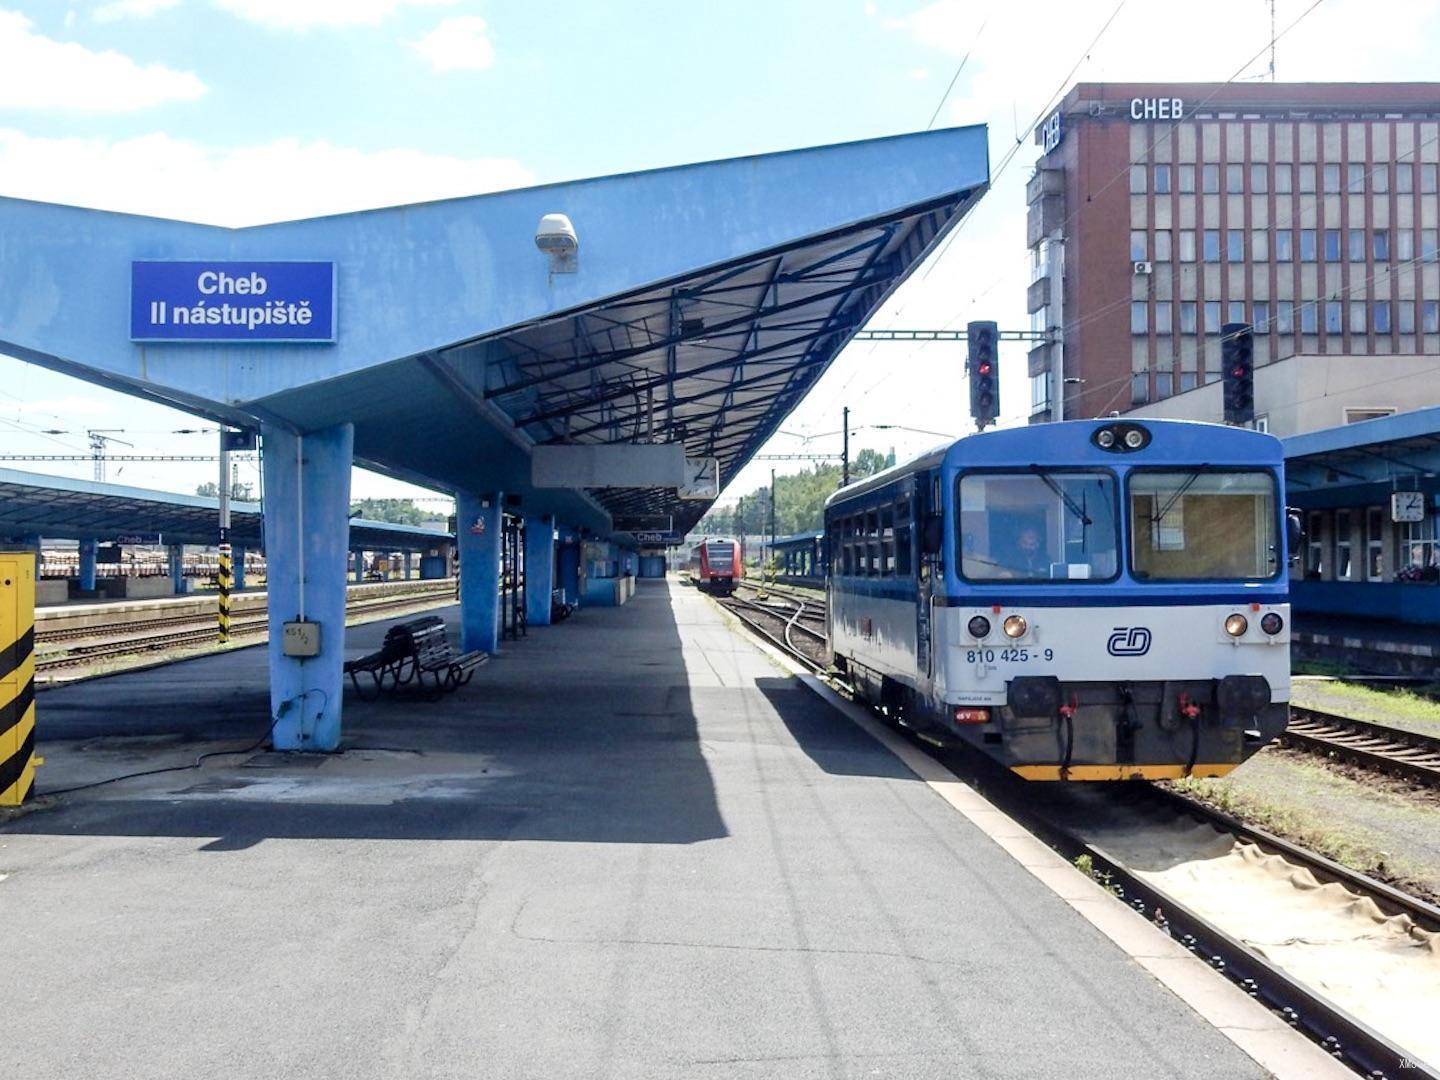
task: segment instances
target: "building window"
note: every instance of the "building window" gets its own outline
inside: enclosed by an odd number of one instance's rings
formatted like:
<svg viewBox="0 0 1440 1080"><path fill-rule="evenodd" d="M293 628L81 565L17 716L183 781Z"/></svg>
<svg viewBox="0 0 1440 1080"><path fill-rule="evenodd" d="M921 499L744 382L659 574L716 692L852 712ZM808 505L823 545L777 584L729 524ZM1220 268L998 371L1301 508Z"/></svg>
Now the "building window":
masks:
<svg viewBox="0 0 1440 1080"><path fill-rule="evenodd" d="M1300 243L1300 258L1302 262L1316 262L1316 229L1300 229L1299 233Z"/></svg>
<svg viewBox="0 0 1440 1080"><path fill-rule="evenodd" d="M1424 262L1437 262L1437 229L1421 229L1421 257Z"/></svg>
<svg viewBox="0 0 1440 1080"><path fill-rule="evenodd" d="M1170 262L1172 258L1172 234L1170 230L1156 230L1154 237L1154 259L1158 262Z"/></svg>
<svg viewBox="0 0 1440 1080"><path fill-rule="evenodd" d="M1253 305L1253 325L1256 333L1262 334L1270 332L1269 303L1264 301L1256 301Z"/></svg>
<svg viewBox="0 0 1440 1080"><path fill-rule="evenodd" d="M1219 230L1203 230L1203 258L1205 262L1218 262L1220 258L1220 237Z"/></svg>
<svg viewBox="0 0 1440 1080"><path fill-rule="evenodd" d="M1419 166L1420 178L1420 189L1422 194L1435 194L1437 190L1437 166L1433 164L1423 164Z"/></svg>
<svg viewBox="0 0 1440 1080"><path fill-rule="evenodd" d="M1409 194L1414 192L1414 170L1412 162L1401 162L1396 164L1396 193Z"/></svg>
<svg viewBox="0 0 1440 1080"><path fill-rule="evenodd" d="M1318 330L1318 301L1305 301L1299 307L1301 333L1306 334L1316 334Z"/></svg>
<svg viewBox="0 0 1440 1080"><path fill-rule="evenodd" d="M1194 335L1197 329L1196 318L1196 303L1192 301L1183 301L1179 303L1180 325L1180 333Z"/></svg>
<svg viewBox="0 0 1440 1080"><path fill-rule="evenodd" d="M1155 304L1155 329L1157 335L1170 335L1172 331L1172 303L1167 301L1160 301Z"/></svg>
<svg viewBox="0 0 1440 1080"><path fill-rule="evenodd" d="M1166 371L1156 373L1156 392L1157 398L1162 399L1167 398L1173 395L1173 373Z"/></svg>
<svg viewBox="0 0 1440 1080"><path fill-rule="evenodd" d="M1305 576L1308 579L1322 579L1324 574L1323 514L1319 512L1312 512L1307 516Z"/></svg>
<svg viewBox="0 0 1440 1080"><path fill-rule="evenodd" d="M1130 235L1130 256L1132 261L1143 261L1147 259L1148 253L1147 233L1143 230L1131 230Z"/></svg>
<svg viewBox="0 0 1440 1080"><path fill-rule="evenodd" d="M1352 193L1363 193L1365 189L1366 166L1362 163L1352 163L1348 165L1347 190Z"/></svg>
<svg viewBox="0 0 1440 1080"><path fill-rule="evenodd" d="M1227 305L1227 317L1226 321L1230 323L1245 323L1245 305L1244 301L1229 301Z"/></svg>
<svg viewBox="0 0 1440 1080"><path fill-rule="evenodd" d="M1372 243L1373 260L1381 263L1389 261L1390 254L1389 231L1385 229L1378 229L1373 232Z"/></svg>
<svg viewBox="0 0 1440 1080"><path fill-rule="evenodd" d="M1132 405L1141 405L1148 402L1148 376L1142 372L1132 374Z"/></svg>
<svg viewBox="0 0 1440 1080"><path fill-rule="evenodd" d="M1325 306L1325 330L1327 334L1336 335L1342 333L1342 304L1338 301L1326 301Z"/></svg>
<svg viewBox="0 0 1440 1080"><path fill-rule="evenodd" d="M1228 194L1240 194L1244 192L1244 164L1228 164L1226 168L1226 188Z"/></svg>
<svg viewBox="0 0 1440 1080"><path fill-rule="evenodd" d="M1436 568L1440 566L1440 545L1436 542L1436 515L1429 514L1419 522L1396 523L1399 536L1400 548L1397 566L1409 571L1419 580L1435 580Z"/></svg>
<svg viewBox="0 0 1440 1080"><path fill-rule="evenodd" d="M1365 229L1350 229L1347 236L1348 256L1351 262L1363 262L1366 258L1366 244Z"/></svg>
<svg viewBox="0 0 1440 1080"><path fill-rule="evenodd" d="M1340 166L1336 164L1326 164L1323 168L1323 189L1325 193L1337 193L1341 192L1340 179Z"/></svg>
<svg viewBox="0 0 1440 1080"><path fill-rule="evenodd" d="M1424 333L1440 333L1440 302L1427 300L1422 302L1422 327Z"/></svg>
<svg viewBox="0 0 1440 1080"><path fill-rule="evenodd" d="M1279 194L1288 194L1292 192L1293 182L1293 167L1289 164L1278 164L1274 166L1275 184L1275 192Z"/></svg>
<svg viewBox="0 0 1440 1080"><path fill-rule="evenodd" d="M1268 414L1264 414L1256 417L1253 422L1253 426L1254 430L1263 433L1269 433L1269 421Z"/></svg>
<svg viewBox="0 0 1440 1080"><path fill-rule="evenodd" d="M1148 311L1146 302L1131 302L1131 334L1145 334L1148 330Z"/></svg>
<svg viewBox="0 0 1440 1080"><path fill-rule="evenodd" d="M1142 194L1146 192L1146 176L1147 170L1144 165L1132 165L1130 168L1130 192L1133 194Z"/></svg>
<svg viewBox="0 0 1440 1080"><path fill-rule="evenodd" d="M1043 306L1036 311L1030 314L1030 329L1032 333L1043 333L1051 328L1049 324L1049 317L1048 306Z"/></svg>
<svg viewBox="0 0 1440 1080"><path fill-rule="evenodd" d="M1341 260L1341 246L1340 229L1326 229L1324 233L1324 262L1336 262Z"/></svg>
<svg viewBox="0 0 1440 1080"><path fill-rule="evenodd" d="M1269 258L1269 233L1265 230L1252 230L1250 239L1251 251L1251 259L1256 262L1267 262Z"/></svg>
<svg viewBox="0 0 1440 1080"><path fill-rule="evenodd" d="M1367 304L1363 301L1350 301L1349 306L1349 329L1351 334L1365 334L1367 330Z"/></svg>
<svg viewBox="0 0 1440 1080"><path fill-rule="evenodd" d="M1180 230L1179 235L1179 262L1194 262L1196 258L1196 235L1194 230Z"/></svg>
<svg viewBox="0 0 1440 1080"><path fill-rule="evenodd" d="M1376 301L1374 305L1374 331L1378 334L1390 334L1392 330L1391 315L1391 306L1389 301Z"/></svg>
<svg viewBox="0 0 1440 1080"><path fill-rule="evenodd" d="M1399 332L1403 334L1413 334L1415 330L1415 306L1414 301L1396 301L1396 315Z"/></svg>
<svg viewBox="0 0 1440 1080"><path fill-rule="evenodd" d="M1244 231L1239 229L1226 230L1226 261L1231 262L1243 262L1245 258L1244 249Z"/></svg>
<svg viewBox="0 0 1440 1080"><path fill-rule="evenodd" d="M1031 399L1031 408L1032 414L1048 410L1050 406L1049 397L1049 390L1050 374L1046 372L1030 377Z"/></svg>
<svg viewBox="0 0 1440 1080"><path fill-rule="evenodd" d="M1405 229L1396 232L1396 258L1403 263L1413 261L1415 251L1413 230Z"/></svg>
<svg viewBox="0 0 1440 1080"><path fill-rule="evenodd" d="M1294 306L1293 301L1285 300L1275 301L1275 319L1274 328L1278 334L1294 334Z"/></svg>
<svg viewBox="0 0 1440 1080"><path fill-rule="evenodd" d="M1343 509L1335 512L1334 576L1335 580L1352 580L1352 524L1350 511Z"/></svg>
<svg viewBox="0 0 1440 1080"><path fill-rule="evenodd" d="M1293 258L1293 232L1289 230L1278 230L1275 235L1275 259L1279 262L1291 262Z"/></svg>
<svg viewBox="0 0 1440 1080"><path fill-rule="evenodd" d="M1205 194L1219 193L1219 164L1207 164L1202 166L1202 189Z"/></svg>
<svg viewBox="0 0 1440 1080"><path fill-rule="evenodd" d="M1250 189L1253 194L1265 194L1268 190L1268 176L1267 165L1260 163L1250 165Z"/></svg>
<svg viewBox="0 0 1440 1080"><path fill-rule="evenodd" d="M1193 194L1195 190L1195 167L1191 165L1181 165L1177 167L1179 192L1183 194Z"/></svg>
<svg viewBox="0 0 1440 1080"><path fill-rule="evenodd" d="M1205 301L1204 306L1204 333L1209 334L1220 334L1221 320L1221 306L1219 301Z"/></svg>
<svg viewBox="0 0 1440 1080"><path fill-rule="evenodd" d="M1389 193L1389 163L1381 163L1372 170L1371 175L1372 190L1376 193Z"/></svg>
<svg viewBox="0 0 1440 1080"><path fill-rule="evenodd" d="M1196 385L1196 373L1192 371L1182 371L1180 377L1180 392L1183 393L1195 389Z"/></svg>
<svg viewBox="0 0 1440 1080"><path fill-rule="evenodd" d="M1298 166L1299 182L1299 191L1303 194L1316 192L1316 166L1312 164L1302 164Z"/></svg>
<svg viewBox="0 0 1440 1080"><path fill-rule="evenodd" d="M1169 194L1171 190L1171 166L1167 164L1159 164L1154 167L1154 193L1159 194Z"/></svg>

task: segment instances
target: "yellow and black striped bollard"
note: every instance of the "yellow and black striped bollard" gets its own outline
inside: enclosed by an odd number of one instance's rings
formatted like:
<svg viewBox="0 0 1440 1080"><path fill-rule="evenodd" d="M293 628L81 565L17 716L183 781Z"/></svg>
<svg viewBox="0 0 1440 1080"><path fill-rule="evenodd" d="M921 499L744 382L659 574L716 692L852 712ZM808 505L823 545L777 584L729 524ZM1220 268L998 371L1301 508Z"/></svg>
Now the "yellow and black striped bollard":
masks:
<svg viewBox="0 0 1440 1080"><path fill-rule="evenodd" d="M219 564L217 577L218 591L218 639L220 643L228 643L230 636L230 594L233 583L233 573L231 544L222 542L219 546Z"/></svg>
<svg viewBox="0 0 1440 1080"><path fill-rule="evenodd" d="M28 553L0 554L0 806L19 806L33 790L35 770L44 761L35 755L34 658L34 582L36 570L36 555Z"/></svg>

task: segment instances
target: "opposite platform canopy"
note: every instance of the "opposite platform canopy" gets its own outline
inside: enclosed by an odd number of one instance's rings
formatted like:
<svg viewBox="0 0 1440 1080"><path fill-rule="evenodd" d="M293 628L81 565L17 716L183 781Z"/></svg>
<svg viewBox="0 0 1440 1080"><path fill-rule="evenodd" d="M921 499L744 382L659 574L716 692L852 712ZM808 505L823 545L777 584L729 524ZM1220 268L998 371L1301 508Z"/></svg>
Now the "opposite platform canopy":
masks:
<svg viewBox="0 0 1440 1080"><path fill-rule="evenodd" d="M105 543L127 537L159 537L163 543L213 545L217 540L218 504L216 498L170 493L115 484L0 469L0 536L99 540ZM362 519L350 520L350 545L361 550L423 551L452 539L450 532ZM263 548L263 524L260 503L237 501L232 502L232 542L255 551Z"/></svg>
<svg viewBox="0 0 1440 1080"><path fill-rule="evenodd" d="M1387 491L1412 489L1436 491L1440 474L1440 407L1432 407L1287 437L1283 441L1286 459L1287 500L1301 508L1335 505L1366 505L1383 502ZM1349 501L1336 502L1343 489Z"/></svg>
<svg viewBox="0 0 1440 1080"><path fill-rule="evenodd" d="M357 462L391 475L446 490L516 494L525 510L607 535L624 515L667 515L682 533L708 506L659 488L535 489L530 481L530 450L538 444L680 441L689 457L719 459L722 483L733 476L780 424L851 336L985 190L989 178L985 129L971 126L243 229L229 229L0 198L0 270L0 351L234 424L270 423L305 432L352 422ZM321 260L334 264L336 334L325 344L144 342L129 339L131 264L147 260ZM534 242L540 220L560 212L572 220L580 247L574 273L555 273Z"/></svg>

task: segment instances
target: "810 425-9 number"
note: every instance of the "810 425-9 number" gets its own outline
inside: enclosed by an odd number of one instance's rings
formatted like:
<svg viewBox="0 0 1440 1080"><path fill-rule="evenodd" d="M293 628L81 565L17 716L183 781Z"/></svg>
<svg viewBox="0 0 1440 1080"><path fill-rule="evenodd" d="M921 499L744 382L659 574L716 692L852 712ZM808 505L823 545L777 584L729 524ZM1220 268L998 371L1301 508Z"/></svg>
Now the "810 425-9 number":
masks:
<svg viewBox="0 0 1440 1080"><path fill-rule="evenodd" d="M1048 662L1054 659L1054 649L1032 650L1027 647L1008 647L997 650L992 648L980 648L966 650L966 660L970 663L993 663L997 661L1009 663L1024 663L1034 659Z"/></svg>

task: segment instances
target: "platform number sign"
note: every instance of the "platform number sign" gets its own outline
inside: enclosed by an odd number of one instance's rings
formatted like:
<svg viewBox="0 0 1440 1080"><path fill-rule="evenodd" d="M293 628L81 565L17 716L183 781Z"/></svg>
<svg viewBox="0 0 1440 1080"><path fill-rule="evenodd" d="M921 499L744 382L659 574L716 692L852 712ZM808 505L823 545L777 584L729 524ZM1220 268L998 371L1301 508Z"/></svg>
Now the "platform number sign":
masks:
<svg viewBox="0 0 1440 1080"><path fill-rule="evenodd" d="M1391 520L1398 523L1419 522L1425 519L1425 494L1417 491L1398 491L1391 494Z"/></svg>

